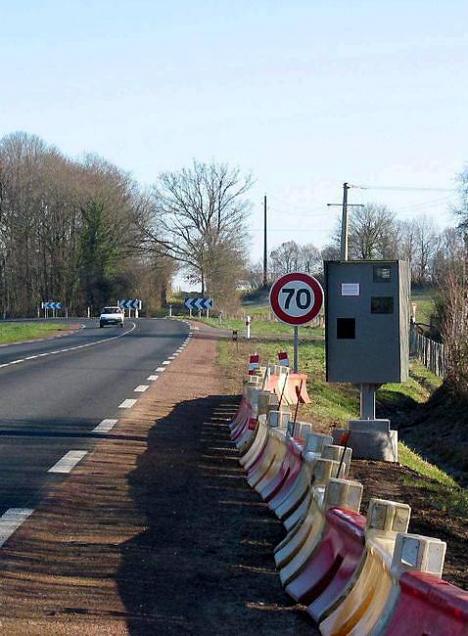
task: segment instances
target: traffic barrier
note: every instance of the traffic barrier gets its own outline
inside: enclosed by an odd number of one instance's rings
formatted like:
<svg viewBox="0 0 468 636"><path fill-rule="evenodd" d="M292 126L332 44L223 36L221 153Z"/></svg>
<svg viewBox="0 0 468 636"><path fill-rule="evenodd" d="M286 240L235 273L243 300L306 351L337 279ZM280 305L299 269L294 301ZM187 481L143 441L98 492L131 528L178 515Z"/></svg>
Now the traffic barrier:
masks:
<svg viewBox="0 0 468 636"><path fill-rule="evenodd" d="M278 549L274 557L284 564L280 572L280 577L283 585L286 586L298 579L299 585L307 581L307 569L323 537L325 530L327 510L332 507L340 506L347 510L358 513L360 507L362 492L362 485L356 482L334 478L330 478L324 489L322 498L320 486L315 489L315 496L311 504L309 512L295 538L294 534L288 544L281 545L281 553ZM336 463L332 460L321 460L328 465L326 470L328 474L332 471L337 469Z"/></svg>
<svg viewBox="0 0 468 636"><path fill-rule="evenodd" d="M400 592L391 617L382 634L386 636L467 636L468 632L468 593L457 587L431 574L420 572L408 572L402 574L399 582Z"/></svg>
<svg viewBox="0 0 468 636"><path fill-rule="evenodd" d="M259 367L259 363L260 359L258 354L253 354L249 356L248 373L250 375L254 375L257 371Z"/></svg>
<svg viewBox="0 0 468 636"><path fill-rule="evenodd" d="M364 530L366 522L366 518L358 513L338 508L333 508L325 513L326 518L323 538L306 563L302 572L293 578L286 587L286 591L297 601L308 605L308 613L318 622L325 611L338 598L358 569L363 558L365 546L365 537Z"/></svg>
<svg viewBox="0 0 468 636"><path fill-rule="evenodd" d="M255 463L251 470L248 471L247 481L251 487L259 490L266 485L273 477L277 473L287 451L287 448L277 430L268 430L268 438L267 443L262 454L261 460Z"/></svg>
<svg viewBox="0 0 468 636"><path fill-rule="evenodd" d="M307 391L307 387L306 383L307 379L307 374L289 373L284 387L283 396L283 400L290 405L296 405L298 401L303 404L310 403L310 398Z"/></svg>
<svg viewBox="0 0 468 636"><path fill-rule="evenodd" d="M369 635L380 617L387 609L392 586L391 566L397 532L407 532L411 510L409 506L396 502L371 498L369 505L366 530L366 551L363 564L356 580L351 580L349 586L327 612L327 616L320 624L320 630L323 636L343 636L351 634Z"/></svg>
<svg viewBox="0 0 468 636"><path fill-rule="evenodd" d="M333 443L332 437L312 433L309 423L289 421L289 410L286 405L308 400L304 375L288 373L287 367L268 364L247 382L238 412L231 423L231 435L242 454L240 461L247 473L248 482L258 491L288 530L286 537L275 549L274 556L282 583L292 598L307 605L307 612L319 625L323 636L352 634L364 636L455 636L468 635L468 594L441 579L446 545L438 539L407 533L410 510L405 504L375 499L370 501L367 519L359 514L363 485L335 476L347 475L351 459L351 449Z"/></svg>
<svg viewBox="0 0 468 636"><path fill-rule="evenodd" d="M330 442L330 436L313 433L307 438L303 452L303 462L300 470L290 477L275 497L270 500L269 506L281 520L288 515L297 507L304 498L310 486L313 466L316 460L320 457L323 446Z"/></svg>
<svg viewBox="0 0 468 636"><path fill-rule="evenodd" d="M313 484L311 488L312 497L308 508L303 520L290 530L286 537L275 549L274 557L277 568L282 570L299 552L303 553L297 560L283 575L282 579L283 583L289 581L289 573L294 574L300 569L301 563L307 560L315 546L324 523L324 518L321 511L326 483L337 473L338 463L331 460L319 459L314 463L313 472Z"/></svg>
<svg viewBox="0 0 468 636"><path fill-rule="evenodd" d="M263 500L269 502L285 488L286 488L289 480L290 484L296 478L301 466L301 457L302 447L293 439L286 440L287 450L285 457L279 469L277 475L259 492Z"/></svg>

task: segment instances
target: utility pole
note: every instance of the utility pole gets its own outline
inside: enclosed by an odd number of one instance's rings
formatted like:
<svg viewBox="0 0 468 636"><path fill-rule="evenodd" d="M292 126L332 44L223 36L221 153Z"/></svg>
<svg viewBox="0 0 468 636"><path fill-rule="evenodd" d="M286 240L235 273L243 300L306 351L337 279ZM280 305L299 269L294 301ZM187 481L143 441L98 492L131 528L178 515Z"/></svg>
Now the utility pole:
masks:
<svg viewBox="0 0 468 636"><path fill-rule="evenodd" d="M348 261L348 238L349 234L348 211L348 207L364 207L364 204L348 204L348 191L352 186L345 182L343 185L343 200L341 204L328 203L327 206L332 207L338 206L342 207L341 243L341 253L340 257L342 261Z"/></svg>
<svg viewBox="0 0 468 636"><path fill-rule="evenodd" d="M268 276L267 267L267 197L268 196L264 195L264 245L263 268L263 287L267 287L267 280Z"/></svg>

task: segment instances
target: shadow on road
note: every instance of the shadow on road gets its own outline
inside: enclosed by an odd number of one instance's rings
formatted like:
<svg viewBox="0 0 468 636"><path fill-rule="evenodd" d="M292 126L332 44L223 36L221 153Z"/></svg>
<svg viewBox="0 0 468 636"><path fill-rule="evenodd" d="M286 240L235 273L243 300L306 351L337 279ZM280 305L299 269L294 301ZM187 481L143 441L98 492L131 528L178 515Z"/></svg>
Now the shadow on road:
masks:
<svg viewBox="0 0 468 636"><path fill-rule="evenodd" d="M239 465L236 451L229 439L227 422L237 408L236 400L217 395L180 403L166 418L158 421L149 434L147 451L139 457L137 467L129 476L131 491L136 505L147 519L147 528L122 546L122 564L117 577L119 592L129 614L128 627L131 635L153 634L236 635L311 634L316 633L303 608L293 605L282 589L274 567L273 548L284 536L283 528L254 491L249 488Z"/></svg>

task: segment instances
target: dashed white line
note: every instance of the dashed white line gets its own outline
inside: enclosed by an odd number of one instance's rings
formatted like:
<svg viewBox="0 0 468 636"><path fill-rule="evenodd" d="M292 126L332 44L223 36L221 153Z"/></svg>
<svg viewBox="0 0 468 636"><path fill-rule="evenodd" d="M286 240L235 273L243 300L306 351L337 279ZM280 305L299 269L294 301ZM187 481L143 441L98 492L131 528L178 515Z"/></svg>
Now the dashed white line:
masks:
<svg viewBox="0 0 468 636"><path fill-rule="evenodd" d="M0 518L0 547L4 545L4 544L10 537L21 525L34 511L33 509L21 508L9 508Z"/></svg>
<svg viewBox="0 0 468 636"><path fill-rule="evenodd" d="M134 390L134 392L138 392L142 393L146 391L149 387L148 385L138 385Z"/></svg>
<svg viewBox="0 0 468 636"><path fill-rule="evenodd" d="M117 419L104 419L94 428L92 432L98 433L102 433L109 432L115 425L118 421Z"/></svg>
<svg viewBox="0 0 468 636"><path fill-rule="evenodd" d="M155 369L155 372L160 373L164 372L166 370L165 367L159 367Z"/></svg>
<svg viewBox="0 0 468 636"><path fill-rule="evenodd" d="M47 471L50 473L68 473L87 455L88 451L69 451L53 466Z"/></svg>
<svg viewBox="0 0 468 636"><path fill-rule="evenodd" d="M125 399L119 406L118 408L126 409L130 408L135 404L137 400L135 399Z"/></svg>
<svg viewBox="0 0 468 636"><path fill-rule="evenodd" d="M147 377L147 381L151 381L152 382L157 380L159 376L157 375L151 375Z"/></svg>
<svg viewBox="0 0 468 636"><path fill-rule="evenodd" d="M168 359L168 360L172 360L176 359L176 355L171 355L173 356L169 356Z"/></svg>
<svg viewBox="0 0 468 636"><path fill-rule="evenodd" d="M166 365L166 366L170 364L171 363L170 360L166 360L162 362L162 365Z"/></svg>

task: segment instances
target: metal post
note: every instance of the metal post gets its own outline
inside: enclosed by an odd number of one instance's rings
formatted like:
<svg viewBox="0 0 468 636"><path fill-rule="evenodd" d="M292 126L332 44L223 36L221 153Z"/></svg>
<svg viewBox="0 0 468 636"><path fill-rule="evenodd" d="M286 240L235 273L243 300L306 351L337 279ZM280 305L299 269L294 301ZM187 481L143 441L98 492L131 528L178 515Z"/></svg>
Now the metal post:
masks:
<svg viewBox="0 0 468 636"><path fill-rule="evenodd" d="M348 204L348 191L349 187L347 181L343 185L343 192L342 215L341 240L341 260L345 261L348 260L348 212L347 208Z"/></svg>
<svg viewBox="0 0 468 636"><path fill-rule="evenodd" d="M172 317L172 305L169 305L169 317Z"/></svg>
<svg viewBox="0 0 468 636"><path fill-rule="evenodd" d="M189 317L192 318L192 308L190 308L189 311Z"/></svg>
<svg viewBox="0 0 468 636"><path fill-rule="evenodd" d="M298 366L299 362L298 357L298 345L299 341L298 337L299 329L297 326L294 326L294 354L293 367L294 373L298 373Z"/></svg>
<svg viewBox="0 0 468 636"><path fill-rule="evenodd" d="M373 384L360 384L360 415L361 419L366 420L376 420L375 407L375 397L377 385Z"/></svg>
<svg viewBox="0 0 468 636"><path fill-rule="evenodd" d="M265 194L264 199L264 245L263 268L263 286L266 287L267 285L267 277L268 279L267 272L267 197Z"/></svg>

